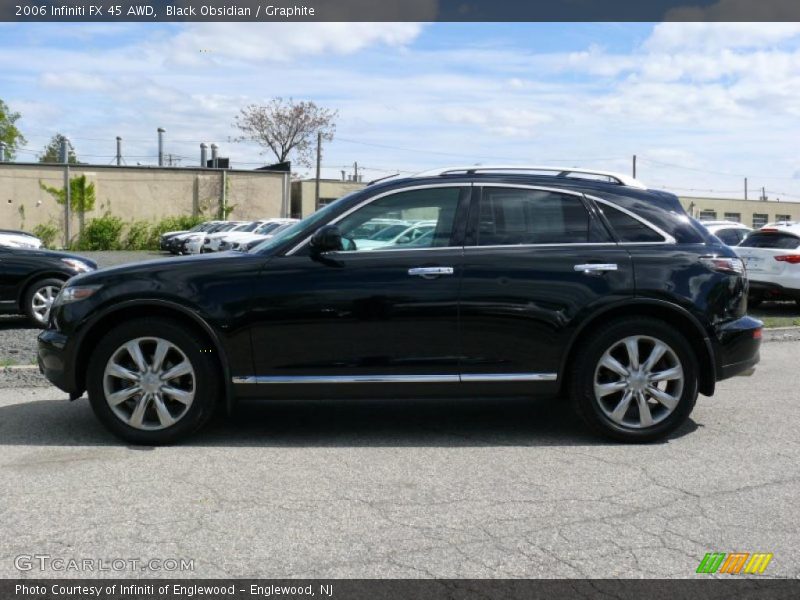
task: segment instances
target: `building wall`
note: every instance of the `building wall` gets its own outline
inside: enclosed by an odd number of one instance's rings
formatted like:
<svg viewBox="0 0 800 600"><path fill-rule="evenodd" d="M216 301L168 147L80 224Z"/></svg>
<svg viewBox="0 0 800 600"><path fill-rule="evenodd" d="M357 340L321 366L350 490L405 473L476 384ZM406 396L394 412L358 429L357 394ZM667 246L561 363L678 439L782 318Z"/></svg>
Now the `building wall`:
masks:
<svg viewBox="0 0 800 600"><path fill-rule="evenodd" d="M688 212L697 218L724 220L736 220L750 227L758 226L788 217L789 220L800 221L800 202L768 201L691 197L680 197L681 203ZM739 219L734 218L735 214L739 214Z"/></svg>
<svg viewBox="0 0 800 600"><path fill-rule="evenodd" d="M96 194L95 208L84 216L86 221L109 212L128 222L143 220L153 222L169 216L192 215L216 216L222 199L223 185L223 171L202 169L143 167L113 167L77 165L70 167L70 177L85 175L89 181L95 184ZM0 163L0 228L23 229L29 231L39 224L56 224L63 232L64 220L64 209L40 184L62 189L64 180L64 166L58 165ZM229 170L225 172L227 205L233 208L229 219L247 219L281 217L282 198L287 175L279 172ZM78 215L72 215L71 232L74 237L78 230Z"/></svg>
<svg viewBox="0 0 800 600"><path fill-rule="evenodd" d="M292 217L299 218L305 217L315 212L315 180L303 180L301 181L293 181L291 185L291 195ZM347 194L364 188L366 184L359 182L353 182L329 179L320 179L320 205L325 205Z"/></svg>

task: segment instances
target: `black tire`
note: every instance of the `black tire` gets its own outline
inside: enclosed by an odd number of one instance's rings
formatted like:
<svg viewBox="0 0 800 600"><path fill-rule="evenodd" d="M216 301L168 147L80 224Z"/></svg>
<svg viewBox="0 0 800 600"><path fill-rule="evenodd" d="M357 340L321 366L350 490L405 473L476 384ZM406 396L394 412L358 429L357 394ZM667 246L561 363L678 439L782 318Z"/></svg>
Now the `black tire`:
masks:
<svg viewBox="0 0 800 600"><path fill-rule="evenodd" d="M166 445L174 443L197 431L212 417L222 393L221 379L218 366L209 351L208 343L194 331L166 318L137 319L118 326L105 335L90 357L87 374L87 387L90 403L96 416L112 433L129 443L148 445ZM150 430L134 427L122 420L112 409L107 399L104 381L106 367L112 357L117 356L123 345L138 338L159 338L170 343L182 353L193 369L193 400L173 425L160 429ZM150 400L148 407L149 414L156 414L154 401ZM144 356L148 365L153 366L153 354ZM135 396L128 403L138 402ZM144 342L145 351L150 342Z"/></svg>
<svg viewBox="0 0 800 600"><path fill-rule="evenodd" d="M571 366L570 395L574 407L579 416L597 433L622 442L637 443L651 442L664 437L679 427L687 420L695 405L698 393L698 373L697 358L686 338L675 328L657 319L645 317L629 317L616 320L594 332L581 346ZM626 424L615 421L605 412L625 394L624 389L613 393L601 400L595 396L595 375L602 372L599 364L606 352L625 339L634 336L645 336L638 348L646 350L654 339L666 345L671 351L668 358L679 361L683 376L681 392L674 395L679 399L672 412L668 412L666 407L653 400L651 407L665 414L662 419L647 427ZM635 395L623 417L631 414L630 421L640 417ZM643 355L641 362L647 362ZM672 381L664 384L673 385Z"/></svg>
<svg viewBox="0 0 800 600"><path fill-rule="evenodd" d="M30 322L34 327L43 328L47 327L47 317L42 321L41 314L41 309L33 303L38 299L37 294L41 294L46 290L52 290L54 288L61 289L65 282L63 279L55 278L46 278L34 282L28 286L22 299L23 306L21 307Z"/></svg>

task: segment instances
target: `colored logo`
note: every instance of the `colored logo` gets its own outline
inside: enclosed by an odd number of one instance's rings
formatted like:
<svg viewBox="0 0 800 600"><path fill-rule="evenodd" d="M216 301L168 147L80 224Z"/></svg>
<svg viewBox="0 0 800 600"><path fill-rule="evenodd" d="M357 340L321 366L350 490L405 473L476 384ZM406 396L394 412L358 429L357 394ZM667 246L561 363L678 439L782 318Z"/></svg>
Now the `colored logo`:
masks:
<svg viewBox="0 0 800 600"><path fill-rule="evenodd" d="M733 575L742 573L749 574L760 574L764 572L767 566L773 557L773 553L706 553L695 572L704 574L725 573Z"/></svg>

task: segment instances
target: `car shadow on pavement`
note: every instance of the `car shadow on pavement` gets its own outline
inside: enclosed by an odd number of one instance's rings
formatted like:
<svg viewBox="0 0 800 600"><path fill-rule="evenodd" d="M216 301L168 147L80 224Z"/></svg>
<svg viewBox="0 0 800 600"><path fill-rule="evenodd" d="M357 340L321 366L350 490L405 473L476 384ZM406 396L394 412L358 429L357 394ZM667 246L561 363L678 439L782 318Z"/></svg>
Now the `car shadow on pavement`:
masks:
<svg viewBox="0 0 800 600"><path fill-rule="evenodd" d="M182 442L184 446L245 447L472 447L495 446L590 446L616 444L593 434L576 418L565 400L497 399L420 400L399 399L395 400L338 400L241 402L230 417L220 411L204 429ZM83 398L74 403L64 400L37 400L0 407L0 446L62 446L125 445L104 429L93 415L87 400ZM697 429L697 424L690 420L666 440L678 438Z"/></svg>
<svg viewBox="0 0 800 600"><path fill-rule="evenodd" d="M33 329L26 317L22 315L17 315L5 314L0 316L0 330L21 329L32 329L38 333L39 330Z"/></svg>

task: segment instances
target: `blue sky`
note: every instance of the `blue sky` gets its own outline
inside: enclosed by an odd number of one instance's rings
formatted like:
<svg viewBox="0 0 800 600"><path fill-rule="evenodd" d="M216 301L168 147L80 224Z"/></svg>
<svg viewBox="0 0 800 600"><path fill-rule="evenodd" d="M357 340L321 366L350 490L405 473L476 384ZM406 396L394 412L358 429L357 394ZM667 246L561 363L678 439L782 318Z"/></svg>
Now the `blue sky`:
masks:
<svg viewBox="0 0 800 600"><path fill-rule="evenodd" d="M112 161L116 135L122 135L128 164L155 162L157 126L166 128L167 152L183 157L184 166L199 162L199 141L216 142L236 167L247 168L272 161L252 145L231 143L233 118L240 107L279 96L311 100L340 112L336 140L324 150L324 175L336 176L356 160L369 178L453 164L496 163L554 164L630 171L631 155L639 155L639 177L652 186L695 195L740 196L745 175L753 190L764 185L771 197L800 200L800 25L752 23L572 24L329 23L25 24L0 24L0 98L24 115L19 124L29 141L19 158L33 160L55 131L70 136L82 160L104 164ZM300 174L312 171L297 165Z"/></svg>

